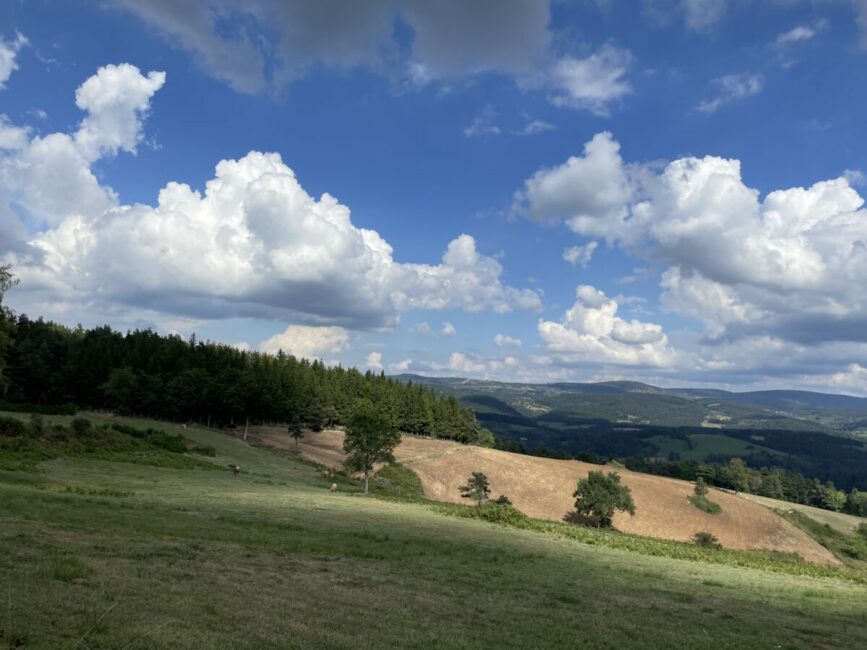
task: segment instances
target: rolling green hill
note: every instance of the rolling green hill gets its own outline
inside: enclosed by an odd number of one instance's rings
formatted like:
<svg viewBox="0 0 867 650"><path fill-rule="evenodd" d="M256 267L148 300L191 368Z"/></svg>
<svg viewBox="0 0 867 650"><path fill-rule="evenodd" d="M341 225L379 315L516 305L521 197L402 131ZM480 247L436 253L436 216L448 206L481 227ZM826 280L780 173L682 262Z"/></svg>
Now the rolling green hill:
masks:
<svg viewBox="0 0 867 650"><path fill-rule="evenodd" d="M0 471L0 581L3 585L2 643L11 647L168 648L564 647L615 648L647 647L648 635L661 647L857 647L867 645L867 586L831 573L821 577L673 558L608 547L605 535L588 537L591 543L444 514L441 507L413 499L363 498L355 481L337 476L338 492L327 490L331 481L315 468L213 431L191 428L181 433L200 447L213 447L215 471L66 455L41 462L35 471ZM124 419L129 427L169 428L168 424ZM243 472L233 477L226 464L239 463Z"/></svg>

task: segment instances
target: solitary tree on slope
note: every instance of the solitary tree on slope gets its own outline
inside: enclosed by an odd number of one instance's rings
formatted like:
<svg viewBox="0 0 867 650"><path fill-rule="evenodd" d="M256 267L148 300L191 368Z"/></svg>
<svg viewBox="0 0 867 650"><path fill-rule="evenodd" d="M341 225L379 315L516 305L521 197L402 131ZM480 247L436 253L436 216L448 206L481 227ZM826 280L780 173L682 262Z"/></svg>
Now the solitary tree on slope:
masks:
<svg viewBox="0 0 867 650"><path fill-rule="evenodd" d="M600 471L591 471L586 479L580 480L573 495L576 499L575 506L577 514L595 519L598 527L611 527L615 510L626 511L631 515L635 515L635 508L630 489L620 483L620 476L615 472L604 473Z"/></svg>
<svg viewBox="0 0 867 650"><path fill-rule="evenodd" d="M474 471L468 479L467 484L459 487L462 497L474 499L479 507L490 497L490 485L488 479L484 473Z"/></svg>
<svg viewBox="0 0 867 650"><path fill-rule="evenodd" d="M290 433L291 437L295 439L295 446L296 452L298 449L298 444L300 439L304 437L300 422L300 418L297 414L293 416L290 428Z"/></svg>
<svg viewBox="0 0 867 650"><path fill-rule="evenodd" d="M400 434L394 427L389 417L366 399L358 404L349 420L344 441L344 449L348 456L345 464L352 470L364 472L364 494L368 494L369 486L369 475L376 463L394 462L393 449L400 441Z"/></svg>

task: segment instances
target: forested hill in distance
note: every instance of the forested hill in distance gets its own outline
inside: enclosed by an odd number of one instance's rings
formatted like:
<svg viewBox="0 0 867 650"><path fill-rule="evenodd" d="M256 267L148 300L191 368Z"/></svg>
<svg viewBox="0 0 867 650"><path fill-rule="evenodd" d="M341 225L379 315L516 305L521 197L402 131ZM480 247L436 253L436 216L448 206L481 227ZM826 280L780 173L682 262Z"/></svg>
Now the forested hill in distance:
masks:
<svg viewBox="0 0 867 650"><path fill-rule="evenodd" d="M762 428L823 431L842 433L867 433L867 398L807 391L775 390L736 392L716 389L662 388L638 382L618 381L591 383L554 383L548 384L514 383L458 378L427 377L409 374L395 376L401 381L425 384L440 391L455 394L462 402L478 411L538 418L558 413L618 423L629 423L663 426L699 426L709 428Z"/></svg>

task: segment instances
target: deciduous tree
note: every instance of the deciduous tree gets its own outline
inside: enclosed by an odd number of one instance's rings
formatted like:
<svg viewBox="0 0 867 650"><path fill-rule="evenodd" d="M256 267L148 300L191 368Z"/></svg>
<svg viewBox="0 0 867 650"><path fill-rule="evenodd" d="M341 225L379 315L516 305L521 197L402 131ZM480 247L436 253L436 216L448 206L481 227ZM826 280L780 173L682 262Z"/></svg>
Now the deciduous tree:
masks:
<svg viewBox="0 0 867 650"><path fill-rule="evenodd" d="M615 511L626 511L631 515L635 515L635 508L630 489L620 483L620 476L615 472L604 473L600 471L591 471L586 479L580 480L573 495L576 499L575 506L577 514L595 519L598 527L611 527Z"/></svg>
<svg viewBox="0 0 867 650"><path fill-rule="evenodd" d="M344 449L347 454L346 464L350 469L363 472L364 478L364 495L369 492L369 475L376 463L394 462L393 450L400 440L400 434L393 426L390 418L368 400L362 400L358 404L349 420L344 441Z"/></svg>

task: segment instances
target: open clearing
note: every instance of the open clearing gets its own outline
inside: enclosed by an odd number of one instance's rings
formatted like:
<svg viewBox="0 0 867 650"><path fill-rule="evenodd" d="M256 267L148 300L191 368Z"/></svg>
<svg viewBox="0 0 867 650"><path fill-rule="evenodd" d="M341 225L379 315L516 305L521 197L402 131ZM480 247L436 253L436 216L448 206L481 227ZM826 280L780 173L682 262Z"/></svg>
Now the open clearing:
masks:
<svg viewBox="0 0 867 650"><path fill-rule="evenodd" d="M615 517L615 527L625 532L680 541L690 541L697 531L713 532L724 547L738 549L760 548L797 553L808 561L839 566L833 554L804 532L766 508L743 497L712 489L710 498L722 507L722 513L713 516L689 504L688 498L693 492L692 483L617 469L623 483L631 488L636 507L635 517L619 512ZM421 478L427 498L438 501L467 502L460 497L459 488L473 471L482 471L489 477L493 497L506 494L518 509L531 517L560 521L574 508L573 492L578 481L592 471L606 468L581 462L540 458L443 441L405 436L395 451L396 460L414 471ZM335 468L343 467L342 431L308 433L300 442L299 449L303 456L318 463ZM283 429L262 427L255 429L253 434L258 441L270 447L291 450L295 443Z"/></svg>
<svg viewBox="0 0 867 650"><path fill-rule="evenodd" d="M222 471L169 468L77 458L60 458L42 463L39 472L0 471L0 647L45 648L404 648L635 648L652 646L686 648L867 648L867 585L838 577L810 577L640 554L438 513L437 506L361 497L358 484L338 476L339 492L328 492L330 482L312 467L216 432L191 428L183 434L216 450L215 463ZM236 478L225 467L230 461L244 468ZM173 425L124 419L140 427Z"/></svg>

